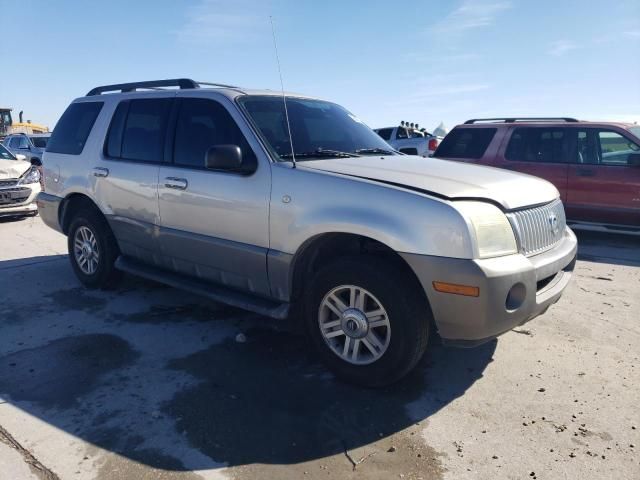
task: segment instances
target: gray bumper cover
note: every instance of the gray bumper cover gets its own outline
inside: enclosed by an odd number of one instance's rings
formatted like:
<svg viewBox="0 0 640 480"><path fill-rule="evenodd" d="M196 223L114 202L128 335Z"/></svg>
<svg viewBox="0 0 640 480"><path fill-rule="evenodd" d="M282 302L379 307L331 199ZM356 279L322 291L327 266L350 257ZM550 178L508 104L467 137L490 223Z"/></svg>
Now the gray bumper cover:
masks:
<svg viewBox="0 0 640 480"><path fill-rule="evenodd" d="M460 346L473 346L489 340L539 315L560 298L571 277L577 253L577 240L572 231L567 227L562 240L549 251L530 257L519 254L482 260L455 259L411 254L401 254L415 272L427 295L439 333L445 343ZM473 297L437 292L432 285L434 281L479 287L479 297ZM520 306L506 305L510 290L517 284L524 285L524 294L518 302Z"/></svg>
<svg viewBox="0 0 640 480"><path fill-rule="evenodd" d="M41 218L46 225L62 233L62 229L59 220L59 209L62 198L43 192L39 192L36 202L38 208L38 212Z"/></svg>

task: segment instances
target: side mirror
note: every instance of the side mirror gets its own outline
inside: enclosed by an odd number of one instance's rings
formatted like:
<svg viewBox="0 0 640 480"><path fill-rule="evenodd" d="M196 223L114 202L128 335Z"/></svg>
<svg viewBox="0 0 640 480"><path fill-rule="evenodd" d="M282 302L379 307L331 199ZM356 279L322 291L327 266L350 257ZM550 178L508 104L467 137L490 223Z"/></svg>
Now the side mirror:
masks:
<svg viewBox="0 0 640 480"><path fill-rule="evenodd" d="M17 160L24 161L28 158L25 155L21 154L16 154L15 156Z"/></svg>
<svg viewBox="0 0 640 480"><path fill-rule="evenodd" d="M631 166L640 167L640 153L633 153L628 155L628 165Z"/></svg>
<svg viewBox="0 0 640 480"><path fill-rule="evenodd" d="M240 147L236 145L230 145L217 145L210 148L207 152L205 158L205 166L207 169L218 170L236 171L241 169L242 165L242 152Z"/></svg>

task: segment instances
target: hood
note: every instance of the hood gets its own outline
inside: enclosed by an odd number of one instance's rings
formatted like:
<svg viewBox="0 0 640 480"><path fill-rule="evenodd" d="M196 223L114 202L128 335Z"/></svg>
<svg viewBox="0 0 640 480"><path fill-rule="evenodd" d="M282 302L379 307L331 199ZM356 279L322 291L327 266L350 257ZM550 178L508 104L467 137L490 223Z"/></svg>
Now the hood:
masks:
<svg viewBox="0 0 640 480"><path fill-rule="evenodd" d="M509 210L550 202L559 197L558 191L551 183L536 177L507 170L459 162L406 155L408 156L369 156L298 162L299 167L358 177L423 191L430 194L451 199L485 199L501 205L504 209Z"/></svg>
<svg viewBox="0 0 640 480"><path fill-rule="evenodd" d="M16 179L23 175L25 172L31 168L31 164L29 161L17 160L12 160L0 159L0 180Z"/></svg>

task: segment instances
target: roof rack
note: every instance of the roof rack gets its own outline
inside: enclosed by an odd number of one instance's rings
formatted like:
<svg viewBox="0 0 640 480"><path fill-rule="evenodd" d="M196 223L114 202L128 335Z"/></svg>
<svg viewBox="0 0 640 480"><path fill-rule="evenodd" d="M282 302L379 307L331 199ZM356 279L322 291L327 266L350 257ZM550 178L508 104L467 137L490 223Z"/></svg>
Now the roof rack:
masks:
<svg viewBox="0 0 640 480"><path fill-rule="evenodd" d="M108 92L133 92L140 89L154 90L161 89L161 87L177 87L180 89L198 89L202 85L219 87L224 88L239 88L231 85L204 82L200 82L185 78L178 79L156 80L137 82L108 85L96 87L89 91L86 96L93 96L102 94Z"/></svg>
<svg viewBox="0 0 640 480"><path fill-rule="evenodd" d="M534 122L539 121L548 121L571 122L578 122L578 120L574 118L568 117L505 117L503 118L484 118L472 119L468 120L463 124L473 124L483 122L494 122L513 123L523 121L530 121Z"/></svg>

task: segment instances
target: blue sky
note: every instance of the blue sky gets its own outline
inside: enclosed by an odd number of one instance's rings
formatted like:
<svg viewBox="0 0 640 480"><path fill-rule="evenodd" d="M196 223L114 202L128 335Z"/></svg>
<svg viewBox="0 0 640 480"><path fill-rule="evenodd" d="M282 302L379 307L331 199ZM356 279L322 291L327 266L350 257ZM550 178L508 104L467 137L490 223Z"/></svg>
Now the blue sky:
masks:
<svg viewBox="0 0 640 480"><path fill-rule="evenodd" d="M228 0L141 1L0 0L0 20L2 27L0 93L0 105L26 111L24 117L53 126L70 101L96 85L148 79L186 77L257 88L280 89L268 16L275 18L285 89L329 99L345 106L372 127L389 126L406 119L432 129L442 120L449 127L473 117L515 115L575 116L586 119L640 121L640 0L589 1L525 0L390 1Z"/></svg>

